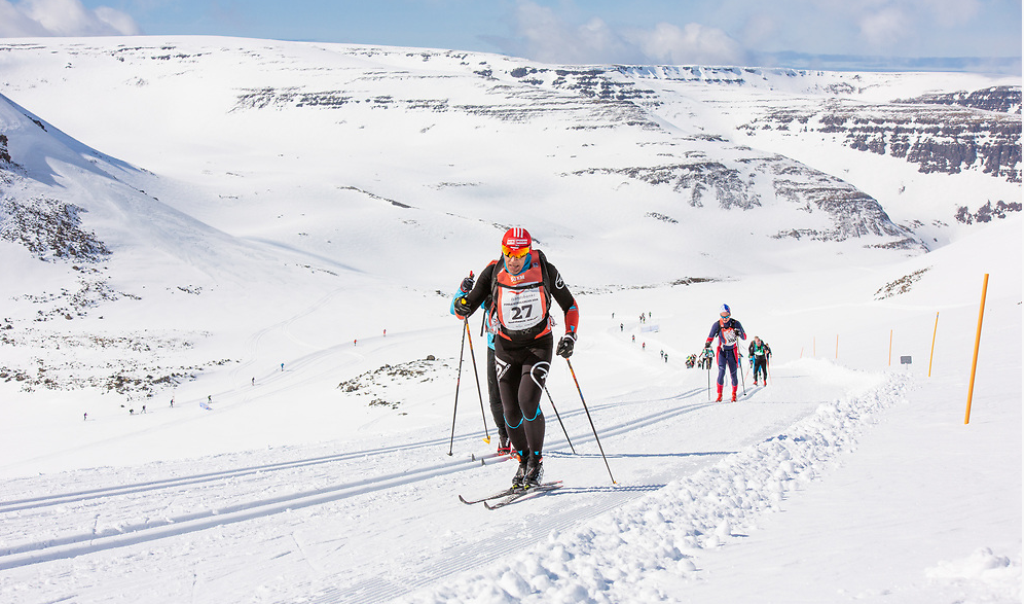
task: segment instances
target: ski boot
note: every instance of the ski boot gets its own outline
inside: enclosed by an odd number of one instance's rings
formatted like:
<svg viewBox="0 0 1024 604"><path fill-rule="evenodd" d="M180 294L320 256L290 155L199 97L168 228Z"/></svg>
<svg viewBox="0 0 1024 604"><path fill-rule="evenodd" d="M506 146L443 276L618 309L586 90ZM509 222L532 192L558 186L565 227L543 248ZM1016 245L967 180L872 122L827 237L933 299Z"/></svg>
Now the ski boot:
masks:
<svg viewBox="0 0 1024 604"><path fill-rule="evenodd" d="M736 402L737 398L737 387L734 386L732 390L732 399L731 397L732 402Z"/></svg>
<svg viewBox="0 0 1024 604"><path fill-rule="evenodd" d="M521 459L517 470L512 482L512 487L515 489L519 489L524 488L525 481L528 471L528 463L526 459Z"/></svg>
<svg viewBox="0 0 1024 604"><path fill-rule="evenodd" d="M511 444L507 436L508 435L499 435L499 444L497 450L497 455L511 455Z"/></svg>
<svg viewBox="0 0 1024 604"><path fill-rule="evenodd" d="M526 471L524 478L524 487L529 488L539 486L543 479L544 470L542 457L535 455L531 455L527 464Z"/></svg>

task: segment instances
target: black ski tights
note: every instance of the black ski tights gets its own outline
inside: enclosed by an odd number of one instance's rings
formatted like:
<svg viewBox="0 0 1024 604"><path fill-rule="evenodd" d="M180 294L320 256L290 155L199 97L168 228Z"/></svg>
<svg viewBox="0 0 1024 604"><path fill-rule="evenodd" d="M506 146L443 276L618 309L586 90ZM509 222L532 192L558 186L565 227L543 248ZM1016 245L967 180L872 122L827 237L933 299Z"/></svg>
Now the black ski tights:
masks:
<svg viewBox="0 0 1024 604"><path fill-rule="evenodd" d="M523 456L531 454L540 457L543 451L545 431L545 420L540 408L540 399L549 369L552 356L553 339L550 334L524 345L513 344L499 336L495 342L495 362L506 424L513 447Z"/></svg>

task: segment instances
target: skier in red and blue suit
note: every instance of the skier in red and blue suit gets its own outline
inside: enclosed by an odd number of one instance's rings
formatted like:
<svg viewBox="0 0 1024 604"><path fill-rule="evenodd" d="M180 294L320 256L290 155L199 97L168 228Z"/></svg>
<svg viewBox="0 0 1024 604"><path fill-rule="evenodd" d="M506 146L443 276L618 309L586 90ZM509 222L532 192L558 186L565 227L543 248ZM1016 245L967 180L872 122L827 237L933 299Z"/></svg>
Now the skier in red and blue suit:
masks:
<svg viewBox="0 0 1024 604"><path fill-rule="evenodd" d="M739 353L738 340L746 340L746 334L740 322L732 318L730 308L727 304L723 304L720 311L720 318L713 325L704 347L709 350L713 340L718 339L717 354L716 354L719 371L717 381L717 402L722 402L725 372L728 366L732 383L732 401L736 401L738 383L737 376Z"/></svg>

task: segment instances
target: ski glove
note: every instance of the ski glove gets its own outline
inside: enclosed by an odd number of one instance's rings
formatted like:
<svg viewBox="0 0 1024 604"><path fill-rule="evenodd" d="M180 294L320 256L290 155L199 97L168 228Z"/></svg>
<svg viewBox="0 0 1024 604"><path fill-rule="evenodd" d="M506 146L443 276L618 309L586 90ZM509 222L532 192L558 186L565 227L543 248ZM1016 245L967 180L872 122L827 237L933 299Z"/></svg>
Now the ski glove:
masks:
<svg viewBox="0 0 1024 604"><path fill-rule="evenodd" d="M469 317L472 313L472 309L464 297L460 297L455 300L454 307L454 312L461 320Z"/></svg>
<svg viewBox="0 0 1024 604"><path fill-rule="evenodd" d="M463 293L469 293L473 288L475 283L473 277L466 277L462 282L459 290Z"/></svg>
<svg viewBox="0 0 1024 604"><path fill-rule="evenodd" d="M556 350L556 354L567 359L573 354L575 341L575 337L569 334L565 334L560 340Z"/></svg>

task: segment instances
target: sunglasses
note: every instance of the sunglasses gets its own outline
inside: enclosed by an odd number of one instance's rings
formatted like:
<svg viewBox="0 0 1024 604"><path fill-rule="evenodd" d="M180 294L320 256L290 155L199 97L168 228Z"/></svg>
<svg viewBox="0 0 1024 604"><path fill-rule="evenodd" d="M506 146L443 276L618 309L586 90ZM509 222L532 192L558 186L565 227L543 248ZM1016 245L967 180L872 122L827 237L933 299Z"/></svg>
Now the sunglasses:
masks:
<svg viewBox="0 0 1024 604"><path fill-rule="evenodd" d="M530 247L524 247L514 250L506 246L502 246L503 253L506 257L513 258L522 258L526 256L530 251Z"/></svg>

